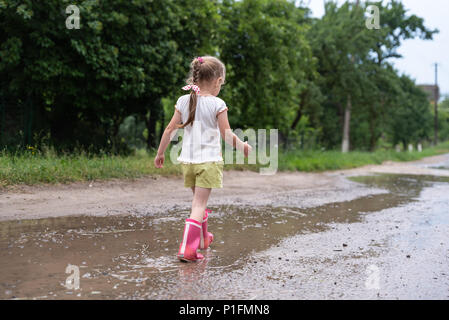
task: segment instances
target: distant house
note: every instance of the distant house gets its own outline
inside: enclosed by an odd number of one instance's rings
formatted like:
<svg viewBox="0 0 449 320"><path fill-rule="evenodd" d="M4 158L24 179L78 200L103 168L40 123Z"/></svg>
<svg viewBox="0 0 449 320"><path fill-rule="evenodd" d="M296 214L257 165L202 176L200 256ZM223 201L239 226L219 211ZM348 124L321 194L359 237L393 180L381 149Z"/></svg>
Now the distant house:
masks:
<svg viewBox="0 0 449 320"><path fill-rule="evenodd" d="M417 87L424 91L427 95L430 102L433 104L435 100L435 94L436 92L437 101L439 101L440 97L439 87L435 85L417 85Z"/></svg>

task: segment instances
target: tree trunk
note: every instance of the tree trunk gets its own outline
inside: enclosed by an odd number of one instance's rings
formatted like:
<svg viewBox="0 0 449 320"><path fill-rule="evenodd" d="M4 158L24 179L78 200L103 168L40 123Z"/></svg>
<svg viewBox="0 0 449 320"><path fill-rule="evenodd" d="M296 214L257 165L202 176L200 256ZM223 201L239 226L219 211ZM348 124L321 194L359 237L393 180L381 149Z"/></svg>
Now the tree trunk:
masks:
<svg viewBox="0 0 449 320"><path fill-rule="evenodd" d="M377 140L376 130L375 126L376 118L375 113L373 109L373 107L371 104L370 109L369 125L370 135L370 145L369 147L370 151L374 151L376 146Z"/></svg>
<svg viewBox="0 0 449 320"><path fill-rule="evenodd" d="M116 154L120 151L120 141L118 135L121 122L122 124L123 118L119 116L113 116L113 121L111 129L111 135L109 138L111 142L112 146L112 151L115 155Z"/></svg>
<svg viewBox="0 0 449 320"><path fill-rule="evenodd" d="M147 147L150 149L157 148L158 140L157 142L156 131L156 124L159 119L160 115L160 99L155 99L157 100L152 100L150 101L155 101L153 105L150 108L150 114L149 119L146 120L146 124L148 132L147 143Z"/></svg>
<svg viewBox="0 0 449 320"><path fill-rule="evenodd" d="M160 115L161 121L161 123L159 135L159 142L162 138L162 137L165 127L165 110L162 109L161 116Z"/></svg>
<svg viewBox="0 0 449 320"><path fill-rule="evenodd" d="M147 143L147 147L150 149L157 148L155 139L156 137L156 119L155 112L151 112L150 115L150 117L146 122L148 132Z"/></svg>
<svg viewBox="0 0 449 320"><path fill-rule="evenodd" d="M294 130L302 117L303 113L302 111L305 103L306 95L306 90L301 94L300 99L300 101L298 110L295 118L291 126L291 129Z"/></svg>
<svg viewBox="0 0 449 320"><path fill-rule="evenodd" d="M294 130L302 117L302 106L300 103L300 105L295 118L291 126L291 129Z"/></svg>
<svg viewBox="0 0 449 320"><path fill-rule="evenodd" d="M71 107L63 107L70 104L65 103L64 99L55 99L54 107L50 114L50 133L52 142L58 149L62 149L66 148L68 152L73 150L73 145L78 141L76 133L76 126L78 123L78 118L75 111L73 106Z"/></svg>
<svg viewBox="0 0 449 320"><path fill-rule="evenodd" d="M352 96L348 95L347 105L346 105L344 117L343 137L342 142L342 152L345 153L349 151L350 133L350 122L351 112L352 106L351 97Z"/></svg>
<svg viewBox="0 0 449 320"><path fill-rule="evenodd" d="M339 122L341 127L343 128L344 122L344 112L342 104L339 102L337 102L338 110L338 116Z"/></svg>
<svg viewBox="0 0 449 320"><path fill-rule="evenodd" d="M347 105L345 109L344 122L343 133L342 148L342 152L345 153L349 151L350 145L350 122L352 105L351 98L350 94L348 94ZM356 11L359 7L359 0L356 0ZM351 58L351 62L354 64L355 60L353 55Z"/></svg>

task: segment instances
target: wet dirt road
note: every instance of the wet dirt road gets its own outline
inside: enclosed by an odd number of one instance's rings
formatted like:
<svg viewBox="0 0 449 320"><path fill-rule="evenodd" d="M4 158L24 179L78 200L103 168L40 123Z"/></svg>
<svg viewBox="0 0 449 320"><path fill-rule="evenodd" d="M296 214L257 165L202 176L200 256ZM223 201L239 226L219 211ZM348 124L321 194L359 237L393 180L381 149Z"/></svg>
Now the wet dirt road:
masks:
<svg viewBox="0 0 449 320"><path fill-rule="evenodd" d="M163 212L102 216L83 215L0 221L0 299L275 299L449 299L449 179L448 174L449 156L436 163L419 162L412 165L418 170L431 167L433 175L365 173L359 170L345 171L341 189L308 191L310 199L304 199L304 193L286 192L258 205L241 203L212 204L208 227L216 239L209 250L203 252L206 258L200 263L180 263L176 258L184 220L189 213L188 206L179 206ZM79 290L65 288L67 278L77 272L64 273L69 264L79 271ZM329 174L339 176L339 172Z"/></svg>

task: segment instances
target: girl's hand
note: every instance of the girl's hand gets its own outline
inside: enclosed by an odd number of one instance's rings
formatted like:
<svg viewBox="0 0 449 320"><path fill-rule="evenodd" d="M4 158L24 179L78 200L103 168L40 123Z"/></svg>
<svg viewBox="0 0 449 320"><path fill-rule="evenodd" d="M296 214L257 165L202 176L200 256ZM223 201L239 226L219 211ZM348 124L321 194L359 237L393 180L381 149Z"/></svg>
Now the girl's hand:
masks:
<svg viewBox="0 0 449 320"><path fill-rule="evenodd" d="M156 168L162 168L163 166L164 161L165 157L164 154L157 154L157 155L154 160L154 164Z"/></svg>
<svg viewBox="0 0 449 320"><path fill-rule="evenodd" d="M252 147L246 142L245 141L244 148L244 156L247 158L249 154L252 150Z"/></svg>

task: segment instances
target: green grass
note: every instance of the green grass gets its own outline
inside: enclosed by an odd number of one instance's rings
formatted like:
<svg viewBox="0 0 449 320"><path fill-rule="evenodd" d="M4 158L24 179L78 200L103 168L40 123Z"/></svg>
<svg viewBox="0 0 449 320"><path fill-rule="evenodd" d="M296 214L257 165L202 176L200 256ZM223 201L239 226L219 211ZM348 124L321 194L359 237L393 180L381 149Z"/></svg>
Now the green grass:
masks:
<svg viewBox="0 0 449 320"><path fill-rule="evenodd" d="M338 151L302 151L290 152L279 158L279 170L284 171L317 171L347 169L370 164L380 164L387 160L394 161L409 161L421 159L425 157L437 155L449 152L449 142L445 142L433 147L426 148L421 152L414 151L412 152L397 152L393 150L381 150L373 152L366 152L354 151L344 154Z"/></svg>
<svg viewBox="0 0 449 320"><path fill-rule="evenodd" d="M23 184L31 185L41 183L65 183L77 181L103 180L114 178L132 179L150 175L159 175L168 176L181 174L181 167L171 163L166 152L166 160L163 169L156 169L153 164L154 154L149 154L143 150L138 151L135 155L126 157L118 156L90 156L84 153L72 155L57 156L54 151L48 150L43 154L29 146L25 151L19 154L9 154L5 152L0 152L0 188L12 185ZM369 164L379 164L387 160L398 161L408 161L449 152L449 141L436 146L425 149L421 152L401 152L389 151L361 152L355 151L344 154L336 151L295 151L284 153L279 152L279 171L319 171L352 168ZM225 170L250 170L255 171L263 166L242 164L225 165Z"/></svg>
<svg viewBox="0 0 449 320"><path fill-rule="evenodd" d="M56 156L53 152L43 155L30 152L26 152L22 154L11 155L4 153L0 153L0 188L10 185L17 184L56 183L58 182L65 183L77 181L103 180L113 178L136 178L148 175L160 174L163 175L173 175L180 174L180 168L167 161L163 169L156 169L153 164L154 157L142 152L138 153L133 156L124 157L120 156L88 156L87 154Z"/></svg>

